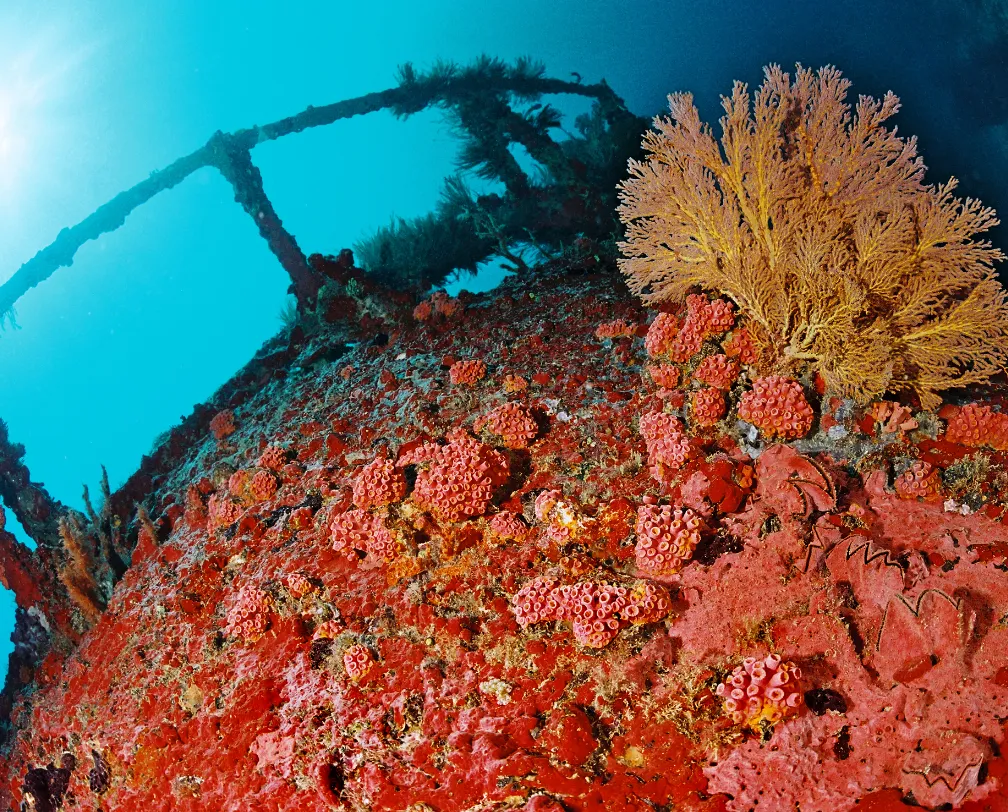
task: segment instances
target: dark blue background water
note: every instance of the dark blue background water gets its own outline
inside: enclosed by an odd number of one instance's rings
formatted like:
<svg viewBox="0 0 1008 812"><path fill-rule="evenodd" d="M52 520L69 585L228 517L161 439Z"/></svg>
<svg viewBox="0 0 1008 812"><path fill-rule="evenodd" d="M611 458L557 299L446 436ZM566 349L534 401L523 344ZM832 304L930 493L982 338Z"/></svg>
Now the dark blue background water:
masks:
<svg viewBox="0 0 1008 812"><path fill-rule="evenodd" d="M253 2L242 0L0 2L0 6L0 281L54 237L120 191L204 143L212 132L268 122L320 104L393 86L395 66L408 59L423 68L439 57L465 62L484 52L509 60L527 54L540 58L556 78L606 79L637 114L662 112L668 91L691 89L709 121L718 116L718 98L737 77L756 85L767 62L838 65L855 83L854 93L896 92L905 102L898 119L901 132L917 134L933 181L957 174L962 191L1008 211L1008 66L1004 61L1008 10L1000 3L856 2L620 2L616 0L542 0L538 2ZM74 263L22 299L16 312L21 329L0 335L0 412L15 441L25 443L30 470L58 498L79 509L83 481L96 493L101 464L107 465L114 489L132 472L155 438L229 377L278 328L288 280L216 172L206 169L139 209L118 231L84 247ZM437 113L423 113L403 122L381 113L268 143L253 152L275 207L306 252L336 252L390 219L424 213L433 206L458 146ZM0 604L0 640L7 641L14 612L5 589ZM499 278L491 271L464 286L480 290ZM576 114L586 105L561 99L560 107ZM0 643L0 672L8 650Z"/></svg>

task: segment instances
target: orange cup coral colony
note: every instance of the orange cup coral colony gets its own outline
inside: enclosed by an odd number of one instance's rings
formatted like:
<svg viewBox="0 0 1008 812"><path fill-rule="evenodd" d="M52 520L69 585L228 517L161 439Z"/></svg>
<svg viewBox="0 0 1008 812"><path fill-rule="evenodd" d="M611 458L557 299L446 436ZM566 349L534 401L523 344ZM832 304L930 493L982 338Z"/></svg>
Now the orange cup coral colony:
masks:
<svg viewBox="0 0 1008 812"><path fill-rule="evenodd" d="M793 663L782 663L779 655L769 654L763 660L748 656L716 689L716 694L723 698L725 709L735 723L756 729L762 724L772 724L796 712L802 702L801 686L798 681L802 671Z"/></svg>
<svg viewBox="0 0 1008 812"><path fill-rule="evenodd" d="M754 94L736 84L717 141L686 94L674 95L622 186L623 274L652 312L604 273L571 273L569 252L508 278L499 292L454 298L372 288L361 332L288 336L224 388L217 408L196 411L106 505L145 504L132 525L104 509L59 523L61 545L20 553L0 511L0 576L34 610L21 612L11 675L37 674L0 702L0 808L35 809L601 810L690 809L696 812L903 809L903 798L927 808L1008 809L1008 411L990 402L936 407L944 390L985 381L1008 361L1008 302L993 270L1002 255L979 237L995 222L992 210L925 183L915 144L884 126L899 106L894 96L846 104L847 82L832 68L789 76L772 67ZM8 454L0 483L21 475L34 499L43 491ZM63 629L48 650L32 641L46 629ZM41 580L32 573L49 559L63 568ZM47 591L65 588L73 604L48 603ZM501 90L490 106L510 111Z"/></svg>

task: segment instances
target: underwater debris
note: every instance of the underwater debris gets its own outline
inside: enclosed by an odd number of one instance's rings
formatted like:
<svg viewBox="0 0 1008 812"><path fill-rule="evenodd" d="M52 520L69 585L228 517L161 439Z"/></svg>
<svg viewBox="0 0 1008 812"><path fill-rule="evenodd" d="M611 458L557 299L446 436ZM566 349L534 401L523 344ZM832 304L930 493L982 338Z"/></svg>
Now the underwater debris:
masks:
<svg viewBox="0 0 1008 812"><path fill-rule="evenodd" d="M703 430L659 407L684 410L696 384L691 373L662 401L641 373L648 356L641 336L622 338L638 363L625 365L594 339L600 308L641 324L647 316L628 294L615 295L606 276L582 277L548 266L470 304L464 330L446 330L431 353L431 325L403 316L387 344L363 344L306 376L280 375L241 402L241 426L222 449L206 426L216 410L207 409L150 503L152 525L100 617L76 649L61 649L15 693L7 785L19 804L26 774L38 764L59 763L64 740L74 742L73 791L88 799L92 747L105 755L110 771L99 802L109 808L199 784L201 805L317 803L315 771L339 747L342 795L372 791L375 805L394 810L420 803L449 812L548 793L571 810L614 799L740 812L757 797L813 808L840 785L839 811L886 788L917 793L923 769L947 776L961 802L1002 794L1003 757L970 742L1006 741L994 715L1008 703L1008 638L995 619L1008 613L1008 529L985 511L947 513L941 500L902 499L891 487L895 461L920 459L943 471L943 496L990 486L1002 453L986 449L987 466L970 464L974 449L910 430L898 444L877 446L854 433L821 452L804 440L763 444L755 460L737 446L742 430L731 420ZM763 661L770 650L802 668L802 690L832 691L844 700L821 714L785 711L780 720L737 725L724 715L716 689L747 656ZM452 392L439 359L448 356L493 361L528 385L509 402L501 385ZM499 408L501 417L553 412L524 449L505 449L506 431L480 423L482 441L465 432ZM267 500L251 499L251 482L260 470L283 484ZM669 546L658 572L645 554L665 529ZM727 398L736 408L751 373L742 363ZM764 779L773 757L794 768L785 782ZM568 330L534 342L543 323L561 318ZM853 427L871 407L832 410ZM876 466L858 474L860 448L879 455ZM527 776L519 788L497 781L511 767ZM307 345L284 362L294 369L316 349ZM909 729L885 707L917 712ZM125 759L94 742L123 741ZM591 731L591 741L572 740L566 731ZM179 733L148 723L155 714ZM214 780L226 760L229 782ZM948 719L963 732L953 742Z"/></svg>
<svg viewBox="0 0 1008 812"><path fill-rule="evenodd" d="M326 275L299 247L294 236L287 231L264 190L261 175L250 154L255 145L378 110L389 110L401 118L438 106L456 117L467 143L462 162L494 179L511 178L510 196L474 199L459 177L447 180L439 212L414 221L400 220L357 246L367 268L385 284L398 289L438 285L457 269L473 269L496 252L511 258L510 245L531 240L541 245L560 244L573 225L541 227L546 214L576 205L578 225L597 225L596 237L613 240L617 229L613 191L627 155L638 153L635 145L642 123L604 81L592 84L547 78L544 66L522 57L510 65L484 55L465 67L442 61L424 75L407 63L399 67L397 87L321 106L311 106L296 115L229 133L215 132L206 144L113 198L75 226L62 229L55 241L22 265L0 288L0 312L13 321L14 305L21 296L62 267L69 266L82 245L120 227L132 211L163 191L175 187L193 173L208 166L217 169L232 188L235 201L253 218L257 229L290 278L300 318L313 309ZM560 124L555 108L541 104L519 113L510 105L552 93L568 93L596 100L591 113L575 120L579 135L555 143L548 132ZM519 142L548 170L550 182L535 196L513 194L527 190L529 182L507 148ZM481 233L472 223L493 210L494 234Z"/></svg>

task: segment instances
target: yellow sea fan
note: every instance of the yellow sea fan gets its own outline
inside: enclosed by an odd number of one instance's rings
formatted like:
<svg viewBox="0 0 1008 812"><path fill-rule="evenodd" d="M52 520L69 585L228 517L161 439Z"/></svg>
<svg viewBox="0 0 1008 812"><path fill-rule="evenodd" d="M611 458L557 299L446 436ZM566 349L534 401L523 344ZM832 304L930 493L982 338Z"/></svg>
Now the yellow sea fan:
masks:
<svg viewBox="0 0 1008 812"><path fill-rule="evenodd" d="M861 96L853 109L846 99L850 83L832 66L814 72L798 66L795 78L771 65L753 99L742 82L724 99L720 141L700 119L690 93L669 96L671 117L657 117L642 141L649 157L629 163L630 177L621 184L619 213L627 229L620 266L631 289L651 304L680 299L696 287L730 296L749 320L771 371L792 373L804 363L822 375L832 390L865 402L887 391L914 390L926 409L940 404L939 390L989 380L1008 359L1008 301L993 269L1004 254L976 237L998 223L993 210L974 200L954 197L955 178L940 186L926 185L914 138L904 139L883 124L899 109L898 97L888 92L882 100Z"/></svg>

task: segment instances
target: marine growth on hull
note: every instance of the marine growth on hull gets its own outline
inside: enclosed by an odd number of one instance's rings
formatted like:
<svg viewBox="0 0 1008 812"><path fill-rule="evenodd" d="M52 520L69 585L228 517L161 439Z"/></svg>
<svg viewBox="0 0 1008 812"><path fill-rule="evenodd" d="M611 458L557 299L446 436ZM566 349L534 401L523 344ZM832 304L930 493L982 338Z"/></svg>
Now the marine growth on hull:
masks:
<svg viewBox="0 0 1008 812"><path fill-rule="evenodd" d="M929 186L915 143L886 126L898 99L847 101L848 83L834 68L788 74L773 66L754 92L739 83L725 100L720 136L701 121L688 93L670 96L671 117L657 117L612 198L618 241L579 225L604 199L581 156L541 150L568 199L533 218L579 236L533 260L491 229L490 202L469 197L491 248L511 253L515 274L489 294L455 296L401 279L423 238L416 223L376 236L384 250L306 259L316 284L283 332L161 445L102 511L58 521L61 544L40 559L0 532L0 561L22 608L0 791L25 810L678 810L1004 809L1008 803L1008 412L1001 411L1008 344L1008 302L994 270L1004 256L983 238L996 215L977 201L955 197L955 181ZM380 257L399 263L390 278L379 274ZM4 435L10 470L20 458Z"/></svg>

